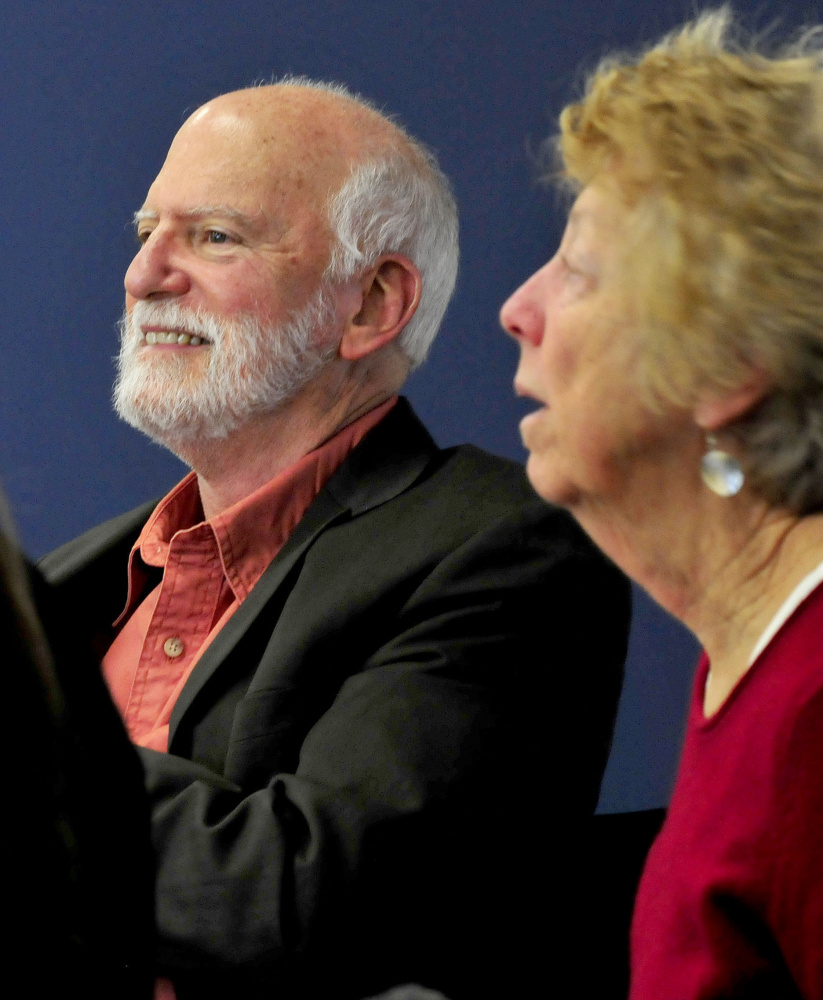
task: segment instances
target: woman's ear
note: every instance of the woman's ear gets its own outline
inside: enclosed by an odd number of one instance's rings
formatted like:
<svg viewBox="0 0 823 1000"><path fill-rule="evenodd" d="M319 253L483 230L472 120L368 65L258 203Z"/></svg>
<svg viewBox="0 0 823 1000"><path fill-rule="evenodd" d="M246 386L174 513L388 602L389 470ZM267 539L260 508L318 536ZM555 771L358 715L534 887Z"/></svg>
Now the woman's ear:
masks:
<svg viewBox="0 0 823 1000"><path fill-rule="evenodd" d="M339 354L346 360L355 361L367 356L393 341L407 325L418 307L422 288L422 280L419 270L409 259L401 255L385 255L360 279L359 310L347 320L340 343Z"/></svg>
<svg viewBox="0 0 823 1000"><path fill-rule="evenodd" d="M701 397L693 408L694 420L698 427L707 432L720 431L728 424L738 419L756 407L767 395L769 388L769 380L765 373L753 368L743 385L735 389L714 393L709 393Z"/></svg>

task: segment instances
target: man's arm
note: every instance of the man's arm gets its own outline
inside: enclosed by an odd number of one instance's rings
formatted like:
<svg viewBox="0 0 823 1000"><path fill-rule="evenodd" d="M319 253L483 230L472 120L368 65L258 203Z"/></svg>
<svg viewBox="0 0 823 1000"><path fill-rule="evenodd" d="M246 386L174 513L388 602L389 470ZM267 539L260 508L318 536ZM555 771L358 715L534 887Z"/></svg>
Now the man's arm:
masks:
<svg viewBox="0 0 823 1000"><path fill-rule="evenodd" d="M188 977L199 996L229 977L248 976L248 987L310 976L362 983L361 994L405 979L422 981L459 996L461 984L495 975L502 953L522 946L526 903L543 892L547 864L559 898L580 825L595 807L616 709L628 628L628 584L559 513L540 507L530 514L507 517L470 538L422 579L393 621L381 623L383 639L360 671L348 677L303 741L295 773L278 773L251 792L183 758L143 750L158 859L158 915L162 962L183 995Z"/></svg>

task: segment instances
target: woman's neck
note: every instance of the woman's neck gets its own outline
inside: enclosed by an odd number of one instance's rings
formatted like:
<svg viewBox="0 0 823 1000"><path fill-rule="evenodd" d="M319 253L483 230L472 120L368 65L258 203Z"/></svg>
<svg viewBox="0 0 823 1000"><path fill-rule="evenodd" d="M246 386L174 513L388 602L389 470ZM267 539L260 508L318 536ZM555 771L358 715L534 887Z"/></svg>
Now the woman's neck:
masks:
<svg viewBox="0 0 823 1000"><path fill-rule="evenodd" d="M752 654L762 635L782 605L799 583L823 561L823 515L800 518L775 513L765 518L760 528L731 551L731 558L716 564L713 574L705 579L703 592L694 601L687 622L703 644L711 664L704 700L705 716L714 715L752 664Z"/></svg>
<svg viewBox="0 0 823 1000"><path fill-rule="evenodd" d="M653 598L694 632L706 651L712 665L704 709L709 716L719 708L748 669L752 651L777 611L799 582L823 560L823 514L799 518L784 511L776 511L747 493L731 499L718 498L704 489L698 495L682 496L662 510L625 513L606 520L593 511L577 515L582 525L619 566L649 592Z"/></svg>

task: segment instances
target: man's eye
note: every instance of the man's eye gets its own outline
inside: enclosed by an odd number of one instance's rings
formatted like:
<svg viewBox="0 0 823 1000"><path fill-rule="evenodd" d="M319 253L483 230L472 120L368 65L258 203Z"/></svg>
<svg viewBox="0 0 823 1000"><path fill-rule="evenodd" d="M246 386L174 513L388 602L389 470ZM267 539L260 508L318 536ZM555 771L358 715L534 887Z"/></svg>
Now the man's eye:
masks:
<svg viewBox="0 0 823 1000"><path fill-rule="evenodd" d="M212 244L223 244L229 242L229 235L219 230L207 230L206 237L207 241Z"/></svg>
<svg viewBox="0 0 823 1000"><path fill-rule="evenodd" d="M145 244L150 236L152 231L147 229L138 230L136 234L137 239L140 244Z"/></svg>

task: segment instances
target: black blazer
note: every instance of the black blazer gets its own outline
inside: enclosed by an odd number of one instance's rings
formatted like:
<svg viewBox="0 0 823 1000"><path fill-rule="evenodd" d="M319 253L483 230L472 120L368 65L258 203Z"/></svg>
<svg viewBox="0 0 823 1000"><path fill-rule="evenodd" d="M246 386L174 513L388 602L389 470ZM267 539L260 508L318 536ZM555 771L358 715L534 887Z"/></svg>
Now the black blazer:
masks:
<svg viewBox="0 0 823 1000"><path fill-rule="evenodd" d="M565 514L536 498L519 467L469 446L440 451L403 400L356 448L319 495L264 576L199 660L172 713L168 754L142 750L158 857L158 921L162 969L174 979L180 996L361 997L405 980L423 982L453 996L490 996L535 958L525 911L546 892L563 905L563 880L572 865L578 822L593 812L612 731L629 625L629 585ZM99 640L125 603L126 557L153 504L91 531L45 559L43 569L78 615L88 614Z"/></svg>

